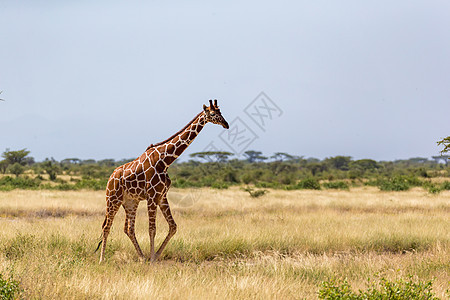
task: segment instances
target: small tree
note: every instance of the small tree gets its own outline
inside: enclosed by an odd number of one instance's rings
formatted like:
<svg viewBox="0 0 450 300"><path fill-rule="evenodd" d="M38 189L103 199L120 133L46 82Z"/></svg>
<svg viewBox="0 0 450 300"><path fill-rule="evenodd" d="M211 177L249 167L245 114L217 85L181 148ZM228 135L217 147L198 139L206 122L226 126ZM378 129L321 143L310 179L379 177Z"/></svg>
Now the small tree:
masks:
<svg viewBox="0 0 450 300"><path fill-rule="evenodd" d="M47 157L46 159L42 164L42 166L45 171L49 176L49 179L53 181L56 180L57 176L57 171L58 173L59 169L57 165L55 160L52 158L50 161Z"/></svg>
<svg viewBox="0 0 450 300"><path fill-rule="evenodd" d="M0 172L3 174L5 174L9 164L8 164L7 160L1 160L0 163Z"/></svg>
<svg viewBox="0 0 450 300"><path fill-rule="evenodd" d="M13 164L9 166L8 171L13 174L17 177L25 171L25 167L21 165L22 164L16 162L16 163Z"/></svg>

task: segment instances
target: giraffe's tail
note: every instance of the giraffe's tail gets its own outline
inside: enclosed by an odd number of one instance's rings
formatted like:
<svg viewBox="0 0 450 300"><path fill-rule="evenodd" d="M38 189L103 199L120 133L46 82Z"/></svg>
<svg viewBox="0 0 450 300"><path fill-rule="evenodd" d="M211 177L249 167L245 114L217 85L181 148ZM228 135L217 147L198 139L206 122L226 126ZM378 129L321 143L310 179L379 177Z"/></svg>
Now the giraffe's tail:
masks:
<svg viewBox="0 0 450 300"><path fill-rule="evenodd" d="M95 253L97 252L101 245L103 241L103 230L102 233L99 238L100 240L96 249L94 252ZM102 228L102 230L105 226L107 221L107 217L106 215L103 223Z"/></svg>

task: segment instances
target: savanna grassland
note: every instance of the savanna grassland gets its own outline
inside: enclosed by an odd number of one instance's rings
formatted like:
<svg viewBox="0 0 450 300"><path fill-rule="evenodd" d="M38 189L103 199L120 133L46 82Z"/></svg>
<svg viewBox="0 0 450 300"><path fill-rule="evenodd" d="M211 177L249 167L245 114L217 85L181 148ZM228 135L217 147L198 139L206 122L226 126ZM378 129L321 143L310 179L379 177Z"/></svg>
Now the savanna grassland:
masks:
<svg viewBox="0 0 450 300"><path fill-rule="evenodd" d="M383 277L392 280L412 275L414 279L426 281L433 280L433 292L439 298L446 299L450 278L450 190L433 195L420 187L401 192L386 192L367 186L343 190L271 190L262 197L254 198L237 186L222 190L205 188L199 189L173 189L168 193L173 214L178 226L178 231L157 263L139 262L133 246L123 231L124 217L123 209L116 217L108 243L105 263L98 265L99 253L94 253L101 231L105 208L104 191L17 190L0 192L0 273L17 281L23 298L66 299L99 299L103 298L134 299L156 297L162 299L271 299L315 299L323 281L346 278L353 289L365 289L369 278ZM145 203L141 203L137 219L137 237L145 253L149 253L148 223ZM157 222L157 240L159 244L167 233L168 226L160 213Z"/></svg>

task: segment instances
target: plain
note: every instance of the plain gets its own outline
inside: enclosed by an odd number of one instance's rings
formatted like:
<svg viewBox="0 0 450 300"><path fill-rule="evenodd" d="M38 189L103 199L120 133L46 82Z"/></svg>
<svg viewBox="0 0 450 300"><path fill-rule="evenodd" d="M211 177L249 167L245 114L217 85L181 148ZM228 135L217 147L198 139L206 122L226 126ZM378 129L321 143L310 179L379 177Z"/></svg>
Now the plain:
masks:
<svg viewBox="0 0 450 300"><path fill-rule="evenodd" d="M276 298L281 299L316 298L321 282L336 278L346 278L354 289L366 288L368 278L380 276L392 279L413 275L418 280L433 280L433 290L438 297L445 298L450 279L450 191L434 195L418 187L406 192L383 192L371 187L354 188L348 191L328 190L301 190L293 191L271 190L265 196L254 198L240 188L234 187L226 190L206 189L172 189L169 193L169 201L179 229L158 263L139 262L133 246L123 231L124 211L120 211L115 220L108 244L106 262L98 265L98 253L94 253L101 230L105 206L104 193L100 191L29 191L17 190L0 193L0 272L19 280L24 298L58 298L73 299L88 298L142 299L153 297L164 299L206 298L211 299L232 299ZM145 203L141 203L137 219L137 236L145 254L149 250L148 223ZM157 242L161 242L167 231L167 224L160 213L157 220Z"/></svg>

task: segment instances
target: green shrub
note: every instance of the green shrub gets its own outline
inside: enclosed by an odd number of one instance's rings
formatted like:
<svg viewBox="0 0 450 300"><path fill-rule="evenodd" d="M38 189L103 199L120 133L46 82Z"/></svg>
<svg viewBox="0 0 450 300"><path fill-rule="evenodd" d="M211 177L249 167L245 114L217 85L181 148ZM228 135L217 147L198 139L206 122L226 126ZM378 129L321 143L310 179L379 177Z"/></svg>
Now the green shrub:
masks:
<svg viewBox="0 0 450 300"><path fill-rule="evenodd" d="M294 185L286 185L285 188L286 190L290 190L309 189L320 190L321 188L319 181L315 178L313 177L309 177L300 181Z"/></svg>
<svg viewBox="0 0 450 300"><path fill-rule="evenodd" d="M17 162L8 167L8 171L13 174L17 177L25 171L25 167L21 164Z"/></svg>
<svg viewBox="0 0 450 300"><path fill-rule="evenodd" d="M307 178L306 178L297 183L298 190L299 189L307 189L320 190L321 188L319 181L315 178L313 177L309 177Z"/></svg>
<svg viewBox="0 0 450 300"><path fill-rule="evenodd" d="M277 189L275 188L280 188L281 186L280 184L275 182L270 182L263 181L255 183L255 187L260 188L272 188Z"/></svg>
<svg viewBox="0 0 450 300"><path fill-rule="evenodd" d="M323 282L318 294L319 299L340 299L363 300L387 299L398 300L421 299L437 299L432 292L432 280L424 282L420 281L417 282L413 281L412 276L409 276L407 280L400 279L395 281L390 281L384 278L381 278L379 283L369 282L369 286L367 290L359 290L357 293L352 290L346 279L342 282L336 282L333 280Z"/></svg>
<svg viewBox="0 0 450 300"><path fill-rule="evenodd" d="M430 185L428 188L428 192L432 194L437 194L441 192L442 190L440 186L436 185Z"/></svg>
<svg viewBox="0 0 450 300"><path fill-rule="evenodd" d="M37 179L33 179L28 177L19 177L15 178L8 176L4 176L6 177L0 178L0 190L5 191L7 191L19 188L22 189L38 189L41 181Z"/></svg>
<svg viewBox="0 0 450 300"><path fill-rule="evenodd" d="M250 187L246 187L245 189L244 187L244 191L247 191L252 198L256 198L260 197L264 195L269 191L265 190L254 190L254 189Z"/></svg>
<svg viewBox="0 0 450 300"><path fill-rule="evenodd" d="M218 189L228 189L229 186L230 185L224 182L214 182L213 184L212 182L211 188Z"/></svg>
<svg viewBox="0 0 450 300"><path fill-rule="evenodd" d="M12 299L16 299L20 291L19 283L10 276L10 278L6 279L3 278L3 274L1 272L0 275L0 299L3 300Z"/></svg>
<svg viewBox="0 0 450 300"><path fill-rule="evenodd" d="M172 181L171 186L173 187L180 188L199 187L203 187L203 185L197 182L189 180L182 178L178 178L173 180ZM106 184L105 185L106 187Z"/></svg>
<svg viewBox="0 0 450 300"><path fill-rule="evenodd" d="M59 184L53 187L55 188L53 189L65 191L72 190L77 190L76 185L71 184L67 183L63 183Z"/></svg>
<svg viewBox="0 0 450 300"><path fill-rule="evenodd" d="M327 189L334 189L349 190L349 186L346 182L342 181L330 181L332 182L327 182L323 183L323 187Z"/></svg>
<svg viewBox="0 0 450 300"><path fill-rule="evenodd" d="M446 181L441 184L441 189L444 190L450 190L450 181Z"/></svg>
<svg viewBox="0 0 450 300"><path fill-rule="evenodd" d="M422 187L428 191L428 192L432 194L436 194L440 193L443 189L442 190L442 185L437 184L433 183L430 181L425 181L422 186L424 186Z"/></svg>
<svg viewBox="0 0 450 300"><path fill-rule="evenodd" d="M383 191L405 191L409 190L411 186L407 179L403 176L397 176L393 177L380 179L377 182L377 186Z"/></svg>
<svg viewBox="0 0 450 300"><path fill-rule="evenodd" d="M425 182L423 185L423 187L427 189L429 193L436 194L440 193L442 191L446 190L450 190L450 184L449 180L444 182L440 184L436 184L431 182Z"/></svg>

